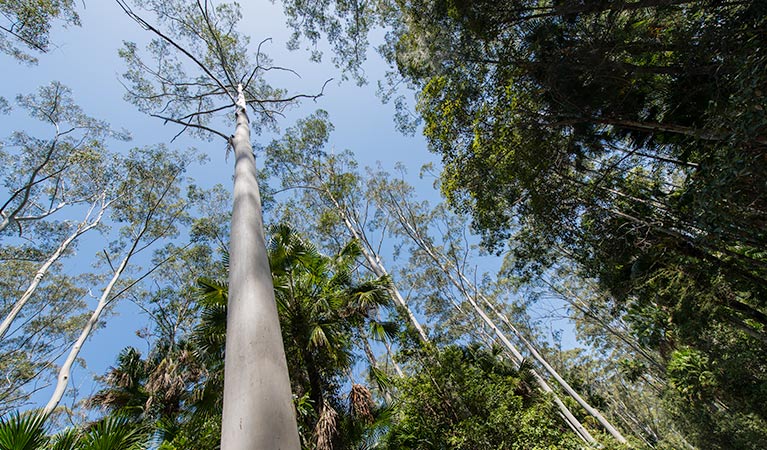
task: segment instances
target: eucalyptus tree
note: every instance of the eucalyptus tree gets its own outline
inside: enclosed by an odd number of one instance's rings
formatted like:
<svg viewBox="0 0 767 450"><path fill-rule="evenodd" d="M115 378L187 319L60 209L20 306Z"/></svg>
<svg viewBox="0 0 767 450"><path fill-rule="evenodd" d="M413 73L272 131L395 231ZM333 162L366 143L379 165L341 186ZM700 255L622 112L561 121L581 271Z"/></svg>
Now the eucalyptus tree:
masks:
<svg viewBox="0 0 767 450"><path fill-rule="evenodd" d="M298 448L299 444L284 353L266 252L261 211L261 202L250 135L251 126L256 132L273 124L280 111L302 97L319 97L306 95L286 96L285 92L271 87L262 78L268 70L278 70L258 49L252 57L249 39L236 29L241 16L237 3L214 5L207 1L173 1L141 0L134 3L156 16L158 26L153 25L130 7L127 1L117 0L128 15L154 36L148 47L150 63L143 60L137 45L129 42L120 53L130 67L124 77L129 84L127 97L144 112L181 127L180 134L187 130L200 137L224 139L221 143L233 149L235 161L234 199L230 243L230 286L222 443L222 448ZM216 113L233 110L235 119L228 121L228 129L234 128L234 133L220 131L213 123ZM255 118L251 123L249 110Z"/></svg>
<svg viewBox="0 0 767 450"><path fill-rule="evenodd" d="M169 151L164 145L152 148L138 148L131 151L122 168L123 176L117 187L119 193L111 215L112 220L120 225L119 236L102 251L104 258L102 262L109 270L108 280L102 289L96 305L82 327L78 337L73 343L58 372L57 382L50 399L42 411L48 416L59 403L65 392L71 375L71 370L84 344L100 321L105 309L137 283L165 261L153 262L154 267L143 271L133 268L135 256L152 249L159 240L174 237L180 224L186 217L187 202L181 195L181 182L186 169L194 160L177 152ZM124 277L132 273L138 273L138 279L122 281Z"/></svg>
<svg viewBox="0 0 767 450"><path fill-rule="evenodd" d="M354 172L355 164L348 162L349 155L329 155L324 151L329 135L330 128L324 112L320 112L287 131L285 137L269 147L269 166L280 176L284 188L300 190L303 194L303 204L311 208L320 208L314 215L321 217L320 227L323 223L336 224L340 222L355 239L364 238L363 244L367 250L364 254L370 270L377 275L387 273L376 248L367 237L364 230L374 224L366 224L369 215L379 216L378 225L392 233L399 233L391 228L401 227L406 228L405 234L413 237L408 226L413 226L410 222L400 223L398 216L391 220L380 220L381 214L387 214L388 203L382 203L377 195L395 194L389 191L395 186L377 186L372 182L365 188L363 179ZM474 298L473 289L464 285L465 280L450 281L450 270L446 268L440 259L430 257L425 260L427 269L436 262L439 275L429 281L447 279L449 284L457 285L463 299L468 301L487 327L501 340L512 358L519 365L525 359L517 348L487 314ZM544 378L533 372L537 382L544 391L552 394L561 414L580 438L589 443L596 443L595 439L554 392ZM458 302L453 301L453 305L461 315L466 315ZM415 236L419 245L424 245L424 236ZM423 344L430 342L424 332L420 336ZM420 326L413 313L408 309L412 322ZM399 291L396 287L391 290L396 302ZM397 198L395 202L407 202L409 198ZM398 307L407 306L403 298ZM372 213L373 207L379 207L378 212ZM424 266L419 266L417 270L423 270ZM437 302L446 302L444 298Z"/></svg>
<svg viewBox="0 0 767 450"><path fill-rule="evenodd" d="M37 53L44 53L48 51L51 45L49 37L53 24L57 21L72 25L80 25L79 17L75 9L76 0L38 0L34 1L18 0L7 0L0 3L0 52L8 54L23 62L36 63L36 58L27 51L31 50Z"/></svg>
<svg viewBox="0 0 767 450"><path fill-rule="evenodd" d="M765 383L767 271L764 254L767 210L765 187L765 86L767 12L763 2L651 1L618 2L413 0L387 3L395 9L384 54L396 66L395 82L406 82L417 88L417 107L430 148L443 159L442 189L455 209L471 214L488 247L500 251L508 244L515 263L508 269L530 280L565 256L578 262L585 275L596 279L610 294L610 308L627 320L636 336L658 353L667 369L684 367L714 376L717 395L725 406L710 401L688 415L728 411L731 418L755 416L762 429L767 411L752 401ZM293 21L310 39L327 32L331 40L345 40L345 30L332 24L373 12L378 2L369 2L359 10L326 8L321 14L331 19ZM703 445L714 445L706 435L718 434L726 447L735 433L705 423L697 433ZM296 7L286 11L299 17L308 10Z"/></svg>
<svg viewBox="0 0 767 450"><path fill-rule="evenodd" d="M376 311L389 306L388 279L371 279L355 274L360 253L357 242L350 242L335 256L322 255L310 242L286 225L279 225L270 232L269 254L294 395L298 412L300 436L304 448L349 448L365 434L376 413L370 389L354 381L344 400L346 384L355 365L363 359L360 350L361 328L392 333L392 324L379 322ZM124 349L115 365L103 379L104 388L89 400L90 405L103 407L110 413L124 415L155 429L165 448L207 448L221 433L211 422L222 415L224 389L223 382L228 286L224 279L202 278L198 280L199 290L200 319L193 332L173 347L161 319L149 354L145 358L134 348Z"/></svg>
<svg viewBox="0 0 767 450"><path fill-rule="evenodd" d="M273 142L267 149L267 167L272 174L279 178L283 190L295 190L302 206L313 211L312 217L320 219L311 226L319 226L322 235L334 238L348 234L360 243L365 262L371 272L380 277L389 275L382 262L380 251L381 242L365 232L370 219L360 179L354 172L356 164L348 152L330 155L324 149L332 129L325 111L319 111L309 118L299 121L297 125L288 129L281 140ZM393 284L389 289L397 307L403 314L421 342L425 343L429 341L427 333L406 299ZM291 203L287 202L288 219L301 220L289 211Z"/></svg>
<svg viewBox="0 0 767 450"><path fill-rule="evenodd" d="M535 388L527 366L517 367L509 361L498 357L499 348L482 349L475 345L461 347L453 345L440 348L421 349L411 359L432 359L432 364L416 364L410 375L396 382L401 396L393 408L391 425L382 440L385 448L439 449L450 448L545 448L569 449L584 448L583 444L560 422L554 417L551 404Z"/></svg>
<svg viewBox="0 0 767 450"><path fill-rule="evenodd" d="M45 388L49 382L49 372L55 369L55 361L72 336L84 307L89 275L66 269L65 264L84 237L105 229L104 221L117 195L115 187L115 156L105 148L110 141L127 139L127 134L113 130L105 123L88 116L75 104L70 89L54 81L29 95L19 95L15 103L34 120L26 127L40 133L50 126L52 136L44 140L26 131L16 131L3 141L0 156L3 187L0 228L3 294L1 307L0 340L5 378L2 408L19 407L34 392Z"/></svg>
<svg viewBox="0 0 767 450"><path fill-rule="evenodd" d="M0 386L0 415L31 405L33 398L47 388L56 375L56 361L76 337L87 305L85 300L88 294L86 286L91 280L89 275L74 276L58 273L61 266L57 266L55 274L50 274L38 288L0 345L0 372L4 373ZM11 264L4 261L0 266L3 290L0 298L16 301L27 287L28 279L26 272L16 272L24 265L16 262Z"/></svg>
<svg viewBox="0 0 767 450"><path fill-rule="evenodd" d="M105 149L107 137L126 138L124 134L116 133L105 123L89 117L74 103L70 90L59 83L54 82L39 89L35 94L18 97L17 103L37 119L52 127L54 131L53 137L46 141L20 131L5 140L0 157L4 163L2 170L7 197L0 209L0 231L3 235L4 252L10 252L11 248L32 250L41 255L41 264L34 272L27 288L9 310L3 309L4 316L0 328L0 340L4 337L13 323L51 268L74 247L82 236L99 227L103 217L115 198L111 178L113 158ZM82 221L52 221L68 212L80 214L81 206L87 207ZM59 229L52 233L54 227Z"/></svg>
<svg viewBox="0 0 767 450"><path fill-rule="evenodd" d="M596 409L583 399L579 393L571 387L545 359L532 343L482 291L466 272L468 251L465 247L466 237L460 233L465 232L466 224L459 221L451 223L450 214L439 210L435 214L428 211L428 204L415 202L413 188L402 180L392 179L387 173L378 173L370 179L367 193L396 224L392 229L412 240L418 250L424 253L448 281L466 299L481 318L497 333L498 328L486 312L486 308L496 316L552 378L611 434L620 443L627 442L620 432ZM437 245L429 230L432 226L440 230L443 245ZM441 224L432 224L430 220L445 216ZM499 338L506 344L506 338L499 334Z"/></svg>
<svg viewBox="0 0 767 450"><path fill-rule="evenodd" d="M30 117L43 123L51 129L51 136L47 138L36 137L25 131L16 131L2 141L0 157L4 191L0 213L0 231L5 242L11 232L24 237L26 225L49 217L66 207L83 203L91 203L104 193L104 177L98 176L101 170L99 164L105 164L104 147L106 138L127 139L127 134L114 132L107 124L86 115L73 99L71 90L58 82L52 82L31 95L18 95L16 104L28 112Z"/></svg>

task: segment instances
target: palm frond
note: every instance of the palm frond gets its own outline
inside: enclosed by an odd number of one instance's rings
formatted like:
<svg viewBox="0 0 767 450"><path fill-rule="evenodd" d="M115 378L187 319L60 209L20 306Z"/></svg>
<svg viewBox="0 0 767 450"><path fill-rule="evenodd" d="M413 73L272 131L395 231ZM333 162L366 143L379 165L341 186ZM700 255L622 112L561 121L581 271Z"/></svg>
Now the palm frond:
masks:
<svg viewBox="0 0 767 450"><path fill-rule="evenodd" d="M369 376L370 380L374 382L380 392L391 392L394 384L390 376L384 371L376 367L371 365L369 368Z"/></svg>
<svg viewBox="0 0 767 450"><path fill-rule="evenodd" d="M369 323L369 334L371 338L377 341L382 342L387 339L392 340L396 338L399 332L399 323L392 321L381 321L371 320Z"/></svg>
<svg viewBox="0 0 767 450"><path fill-rule="evenodd" d="M142 428L129 422L126 418L118 416L108 416L91 425L86 431L82 439L81 450L112 450L116 449L133 450L139 450L144 449L148 446L149 434Z"/></svg>
<svg viewBox="0 0 767 450"><path fill-rule="evenodd" d="M221 280L217 280L201 277L197 279L198 293L198 299L199 303L205 306L209 306L226 304L228 300L228 282Z"/></svg>
<svg viewBox="0 0 767 450"><path fill-rule="evenodd" d="M63 431L62 431L51 437L49 446L45 450L78 450L80 447L82 435L82 431L78 428L69 428Z"/></svg>
<svg viewBox="0 0 767 450"><path fill-rule="evenodd" d="M35 450L42 447L46 443L48 439L46 432L45 423L46 417L34 411L25 414L13 413L8 416L0 418L0 449L7 450Z"/></svg>
<svg viewBox="0 0 767 450"><path fill-rule="evenodd" d="M324 329L321 325L316 325L311 331L309 342L315 348L317 348L329 345L329 341Z"/></svg>

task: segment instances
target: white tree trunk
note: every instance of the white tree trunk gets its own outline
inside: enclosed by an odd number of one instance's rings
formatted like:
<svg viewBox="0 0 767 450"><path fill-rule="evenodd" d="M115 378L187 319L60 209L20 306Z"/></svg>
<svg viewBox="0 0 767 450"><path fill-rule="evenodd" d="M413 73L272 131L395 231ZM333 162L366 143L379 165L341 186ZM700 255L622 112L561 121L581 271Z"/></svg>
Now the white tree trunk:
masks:
<svg viewBox="0 0 767 450"><path fill-rule="evenodd" d="M97 203L92 205L83 221L78 226L74 233L67 237L43 264L39 268L30 284L24 293L15 304L0 326L0 339L1 341L9 329L12 323L29 300L49 269L60 257L66 250L71 243L88 231L96 227L100 222L109 203L105 203L102 195L101 202L101 206L97 217L90 221L90 217Z"/></svg>
<svg viewBox="0 0 767 450"><path fill-rule="evenodd" d="M400 366L395 359L394 356L391 346L387 340L384 340L384 344L386 348L387 352L387 355L393 366L397 374L400 378L404 377L404 374Z"/></svg>
<svg viewBox="0 0 767 450"><path fill-rule="evenodd" d="M236 130L231 142L235 156L234 198L230 246L230 267L225 366L224 396L221 445L221 450L299 450L300 446L288 372L275 300L272 279L266 251L260 199L245 100L240 86L236 111Z"/></svg>
<svg viewBox="0 0 767 450"><path fill-rule="evenodd" d="M416 243L432 260L447 277L453 286L458 289L480 317L495 333L517 362L521 363L524 358L521 354L494 322L485 312L476 301L475 295L479 296L492 307L488 301L458 269L461 280L456 279L444 261L418 231L401 212L388 209L391 214L395 215L408 234ZM608 431L615 431L622 443L627 441L598 412L587 404L556 372L514 327L510 327L515 333L528 347L533 355L555 379L563 385L569 394L575 394L582 406L588 406L587 411L605 423L609 425ZM555 402L568 423L577 433L583 439L590 444L596 444L595 440L590 434L574 416L554 392L542 376L534 370L532 372L536 380L542 389L553 396ZM506 320L506 324L510 326L510 322Z"/></svg>
<svg viewBox="0 0 767 450"><path fill-rule="evenodd" d="M60 402L68 385L71 374L71 369L82 347L100 318L103 309L107 306L110 295L115 285L126 268L135 248L135 244L114 272L110 281L103 291L97 305L78 338L75 342L59 372L57 379L57 383L51 398L43 410L43 415L48 416L56 407Z"/></svg>
<svg viewBox="0 0 767 450"><path fill-rule="evenodd" d="M326 193L330 198L353 238L358 240L364 256L368 264L375 275L379 277L388 275L387 271L380 262L380 258L370 249L358 228L353 224L345 210L332 195L328 190ZM421 341L425 343L429 341L428 336L416 317L399 291L393 284L388 289L398 307L402 309L406 314L411 324L419 335Z"/></svg>
<svg viewBox="0 0 767 450"><path fill-rule="evenodd" d="M568 424L580 438L589 444L595 444L596 441L553 391L546 382L536 371L532 371L537 382L543 390L551 395L560 412ZM345 211L337 201L331 197L346 226L354 238L360 240L364 255L374 273L379 277L388 274L380 261L365 244L357 228L353 225ZM521 354L479 307L473 299L468 300L486 323L496 334L518 364L522 362L523 358ZM397 303L407 312L411 322L418 332L423 342L429 342L428 337L396 288L392 286L391 291Z"/></svg>
<svg viewBox="0 0 767 450"><path fill-rule="evenodd" d="M482 295L483 300L491 309L507 326L528 349L533 356L546 370L565 390L572 397L591 415L596 418L611 435L619 442L623 444L628 442L622 435L600 412L585 401L558 373L543 357L536 349L509 320L506 316L502 314ZM464 279L466 278L461 274Z"/></svg>
<svg viewBox="0 0 767 450"><path fill-rule="evenodd" d="M543 391L551 395L560 412L573 430L586 442L590 444L596 444L596 440L591 435L588 431L572 413L556 394L543 377L535 370L531 370L532 374ZM467 295L466 298L483 321L492 329L511 355L517 364L521 364L524 359L523 355L516 348L476 302L472 296Z"/></svg>

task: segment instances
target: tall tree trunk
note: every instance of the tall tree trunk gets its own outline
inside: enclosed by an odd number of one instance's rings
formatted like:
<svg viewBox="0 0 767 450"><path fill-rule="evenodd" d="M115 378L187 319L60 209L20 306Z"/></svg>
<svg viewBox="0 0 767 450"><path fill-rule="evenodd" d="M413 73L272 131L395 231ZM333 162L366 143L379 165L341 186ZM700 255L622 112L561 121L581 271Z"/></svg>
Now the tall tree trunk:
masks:
<svg viewBox="0 0 767 450"><path fill-rule="evenodd" d="M109 205L109 202L104 203L104 195L101 199L102 204L96 218L90 222L90 217L96 205L95 202L91 207L86 215L85 219L79 224L74 232L64 240L48 259L41 265L30 284L24 293L14 305L9 313L0 325L0 339L1 341L9 329L12 323L32 296L34 292L50 268L60 257L66 250L71 243L88 231L96 227L100 222L106 209Z"/></svg>
<svg viewBox="0 0 767 450"><path fill-rule="evenodd" d="M562 387L573 398L591 415L596 418L609 433L619 442L623 444L628 443L622 435L601 413L582 398L576 390L571 387L545 359L537 350L533 345L509 320L505 315L501 313L482 295L484 301L497 317L501 319L506 325L528 349L531 354Z"/></svg>
<svg viewBox="0 0 767 450"><path fill-rule="evenodd" d="M589 444L596 444L596 440L591 435L572 413L551 388L548 384L536 371L532 371L536 381L543 390L552 395L555 403L564 419L580 438ZM345 211L337 201L333 198L335 205L345 224L354 238L360 240L365 258L377 276L383 276L387 273L379 258L366 246L357 229L352 223ZM479 307L473 299L468 300L490 328L494 330L514 359L519 365L524 358L521 354ZM392 286L391 290L398 304L403 305L424 343L428 343L429 339L413 314L408 308L396 287Z"/></svg>
<svg viewBox="0 0 767 450"><path fill-rule="evenodd" d="M64 363L60 369L57 379L57 383L51 398L43 410L43 415L48 416L56 407L60 402L67 387L71 374L71 369L83 346L99 319L103 310L107 306L112 291L117 282L127 266L130 259L134 253L138 240L136 240L132 248L123 259L118 267L114 272L110 281L103 291L95 309L82 330L80 335L72 347Z"/></svg>
<svg viewBox="0 0 767 450"><path fill-rule="evenodd" d="M221 450L272 449L298 450L300 446L287 366L274 294L272 279L266 251L259 188L257 183L255 161L250 140L250 133L245 98L239 85L236 112L236 130L231 142L235 156L234 202L231 227L229 292L225 360L224 396L221 443Z"/></svg>
<svg viewBox="0 0 767 450"><path fill-rule="evenodd" d="M596 444L596 440L572 413L553 390L543 377L535 370L531 370L532 373L537 383L543 391L551 395L561 414L570 427L586 442L590 444ZM476 302L472 296L467 295L466 298L486 325L491 328L515 361L520 365L524 359L523 355L519 351L509 340L505 335L495 324L492 320Z"/></svg>
<svg viewBox="0 0 767 450"><path fill-rule="evenodd" d="M360 230L351 220L345 209L332 194L328 189L325 192L333 203L336 209L353 238L358 240L364 256L370 268L377 277L388 276L388 272L380 262L380 258L375 253L368 245L367 241ZM428 336L420 323L395 285L390 285L388 289L398 307L405 312L410 323L417 332L422 342L425 343L429 342Z"/></svg>
<svg viewBox="0 0 767 450"><path fill-rule="evenodd" d="M376 357L371 348L367 337L364 333L361 326L359 326L358 330L360 334L362 342L362 346L365 354L371 367L377 370L380 370L380 368ZM391 395L388 389L381 389L381 394L382 394L387 405L391 404L392 400ZM402 377L402 374L398 372L399 376Z"/></svg>
<svg viewBox="0 0 767 450"><path fill-rule="evenodd" d="M456 289L463 294L466 299L481 317L497 334L506 347L513 352L518 352L512 348L510 343L503 333L499 330L477 302L475 297L480 298L494 313L515 335L527 348L531 354L544 368L565 390L571 396L591 415L596 418L611 435L622 444L627 442L620 432L597 410L590 405L569 385L524 336L508 319L505 315L501 314L492 304L473 284L464 274L457 265L446 262L447 258L432 247L416 228L412 225L401 211L387 207L390 213L396 216L409 235L447 277ZM452 274L450 265L454 268L458 278Z"/></svg>
<svg viewBox="0 0 767 450"><path fill-rule="evenodd" d="M389 340L384 340L383 342L385 346L387 351L387 355L399 377L404 377L404 374L400 366L396 361L394 358L393 352L391 346L388 341Z"/></svg>
<svg viewBox="0 0 767 450"><path fill-rule="evenodd" d="M444 260L419 232L408 220L402 212L385 205L390 214L394 215L414 242L421 248L445 275L451 283L465 298L487 326L496 334L513 358L520 365L524 357L505 335L477 302L472 292L478 292L459 270L460 281L453 275ZM569 410L541 375L534 369L532 372L539 386L546 392L551 394L562 415L574 431L585 441L590 444L596 444L595 440L580 422ZM557 374L556 381L564 381ZM543 366L548 369L552 367L547 364Z"/></svg>

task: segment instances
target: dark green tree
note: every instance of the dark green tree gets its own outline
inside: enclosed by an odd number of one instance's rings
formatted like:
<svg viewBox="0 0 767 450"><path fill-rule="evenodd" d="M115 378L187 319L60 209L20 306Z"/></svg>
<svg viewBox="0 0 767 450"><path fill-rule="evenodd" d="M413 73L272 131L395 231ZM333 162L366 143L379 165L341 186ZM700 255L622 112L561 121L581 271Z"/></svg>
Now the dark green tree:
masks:
<svg viewBox="0 0 767 450"><path fill-rule="evenodd" d="M433 349L416 352L409 357L415 368L412 375L397 381L399 396L392 413L392 423L384 439L387 448L430 449L480 449L485 448L524 449L581 449L582 443L556 416L554 408L535 387L535 382L526 364L516 370L510 361L499 359L500 348L495 351L482 350L477 346L460 347L449 346L438 350Z"/></svg>
<svg viewBox="0 0 767 450"><path fill-rule="evenodd" d="M755 403L767 382L767 262L765 258L767 214L767 143L765 30L767 9L764 2L640 0L634 2L413 0L394 2L397 12L388 16L391 26L383 53L395 66L399 76L417 89L417 108L431 149L443 157L442 190L457 210L472 214L474 228L482 233L486 247L499 251L510 243L509 274L532 280L563 257L577 262L583 276L595 278L608 295L610 312L626 321L641 345L657 351L669 371L680 350L694 349L708 362L716 394L700 412L725 411L730 431L708 426L709 419L699 420L698 443L725 447L736 429L767 430L763 405ZM317 32L339 35L321 22L306 22Z"/></svg>

